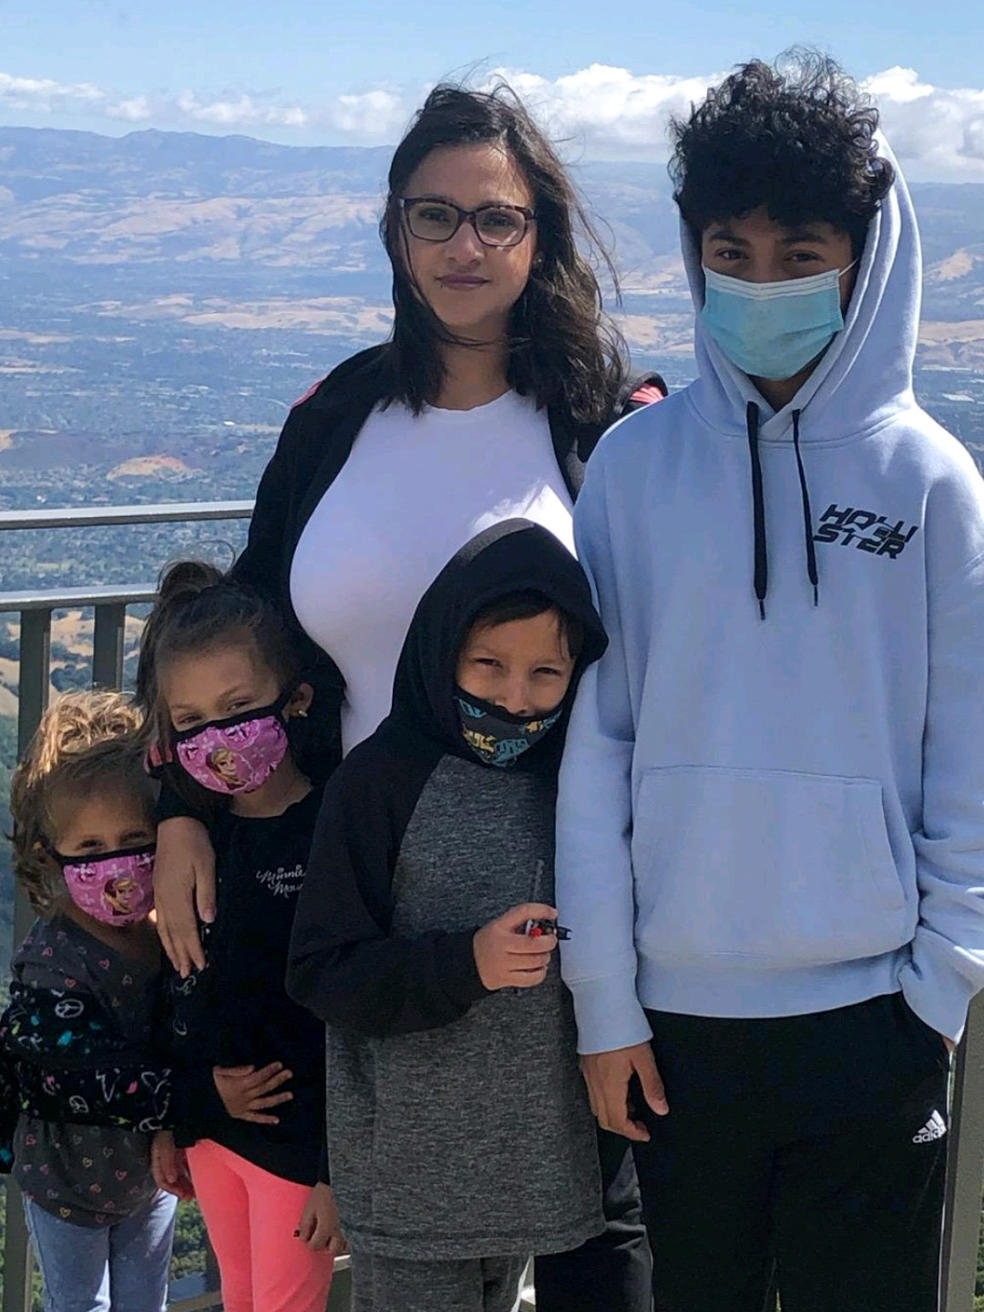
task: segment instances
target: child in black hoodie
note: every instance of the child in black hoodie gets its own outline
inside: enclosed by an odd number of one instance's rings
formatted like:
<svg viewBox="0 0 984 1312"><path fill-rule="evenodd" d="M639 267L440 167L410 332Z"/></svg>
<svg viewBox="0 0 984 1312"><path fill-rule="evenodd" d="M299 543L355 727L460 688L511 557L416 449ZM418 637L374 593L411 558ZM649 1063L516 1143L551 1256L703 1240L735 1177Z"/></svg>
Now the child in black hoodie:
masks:
<svg viewBox="0 0 984 1312"><path fill-rule="evenodd" d="M481 533L448 564L418 605L400 657L391 714L341 765L328 784L294 924L287 990L329 1024L328 1130L333 1186L353 1253L357 1312L430 1312L512 1312L529 1255L573 1248L602 1228L595 1135L576 1063L570 1003L559 977L555 934L523 935L529 919L552 921L555 781L570 701L582 669L601 655L607 643L579 565L549 531L516 519Z"/></svg>

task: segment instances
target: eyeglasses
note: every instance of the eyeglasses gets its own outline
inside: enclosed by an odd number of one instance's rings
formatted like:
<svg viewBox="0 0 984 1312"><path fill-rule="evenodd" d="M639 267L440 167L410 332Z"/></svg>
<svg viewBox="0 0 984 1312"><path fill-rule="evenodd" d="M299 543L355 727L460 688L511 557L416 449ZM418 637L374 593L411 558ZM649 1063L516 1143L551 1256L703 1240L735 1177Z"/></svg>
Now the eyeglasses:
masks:
<svg viewBox="0 0 984 1312"><path fill-rule="evenodd" d="M478 238L484 245L501 248L515 246L522 241L536 216L532 210L521 206L487 204L469 212L450 202L423 198L403 198L400 203L410 233L420 240L438 243L448 242L466 221L471 224Z"/></svg>

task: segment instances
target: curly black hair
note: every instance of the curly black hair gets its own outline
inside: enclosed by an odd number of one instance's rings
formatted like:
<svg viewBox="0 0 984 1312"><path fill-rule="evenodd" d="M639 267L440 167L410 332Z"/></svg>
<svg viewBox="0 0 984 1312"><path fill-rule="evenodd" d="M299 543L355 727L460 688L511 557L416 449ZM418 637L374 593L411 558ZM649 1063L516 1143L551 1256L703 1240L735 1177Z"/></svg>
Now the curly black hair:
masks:
<svg viewBox="0 0 984 1312"><path fill-rule="evenodd" d="M697 239L709 224L744 216L763 206L773 221L791 227L822 219L850 236L855 257L861 253L869 224L895 179L892 164L877 155L878 112L833 59L814 51L793 49L772 65L756 60L740 66L684 119L670 121L675 149L669 165L676 202Z"/></svg>

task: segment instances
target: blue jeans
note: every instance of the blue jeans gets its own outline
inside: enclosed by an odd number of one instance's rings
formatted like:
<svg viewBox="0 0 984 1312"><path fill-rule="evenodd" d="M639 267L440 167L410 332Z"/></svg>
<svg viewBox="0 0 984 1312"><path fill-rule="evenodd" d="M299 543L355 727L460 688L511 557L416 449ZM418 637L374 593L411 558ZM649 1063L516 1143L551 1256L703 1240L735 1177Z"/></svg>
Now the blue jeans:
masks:
<svg viewBox="0 0 984 1312"><path fill-rule="evenodd" d="M85 1227L68 1222L39 1207L33 1200L24 1198L26 1222L43 1280L45 1312L164 1312L177 1199L161 1190L134 1214L102 1227Z"/></svg>

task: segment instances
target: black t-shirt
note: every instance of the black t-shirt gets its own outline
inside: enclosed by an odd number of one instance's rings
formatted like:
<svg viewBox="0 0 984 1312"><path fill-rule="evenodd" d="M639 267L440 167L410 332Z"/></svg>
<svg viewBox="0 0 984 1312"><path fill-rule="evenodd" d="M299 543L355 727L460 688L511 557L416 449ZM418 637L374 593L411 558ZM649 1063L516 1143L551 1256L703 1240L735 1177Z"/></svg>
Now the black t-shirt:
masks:
<svg viewBox="0 0 984 1312"><path fill-rule="evenodd" d="M324 1138L324 1025L287 996L284 985L289 940L321 798L321 789L314 789L278 817L253 819L226 812L211 827L217 866L217 913L213 925L202 927L208 967L184 980L170 976L172 1046L176 1065L176 1139L185 1145L203 1137L214 1140L277 1176L307 1184L316 1182ZM273 1110L280 1124L266 1127L227 1116L211 1077L213 1066L263 1065L278 1059L294 1073L288 1085L294 1100Z"/></svg>

